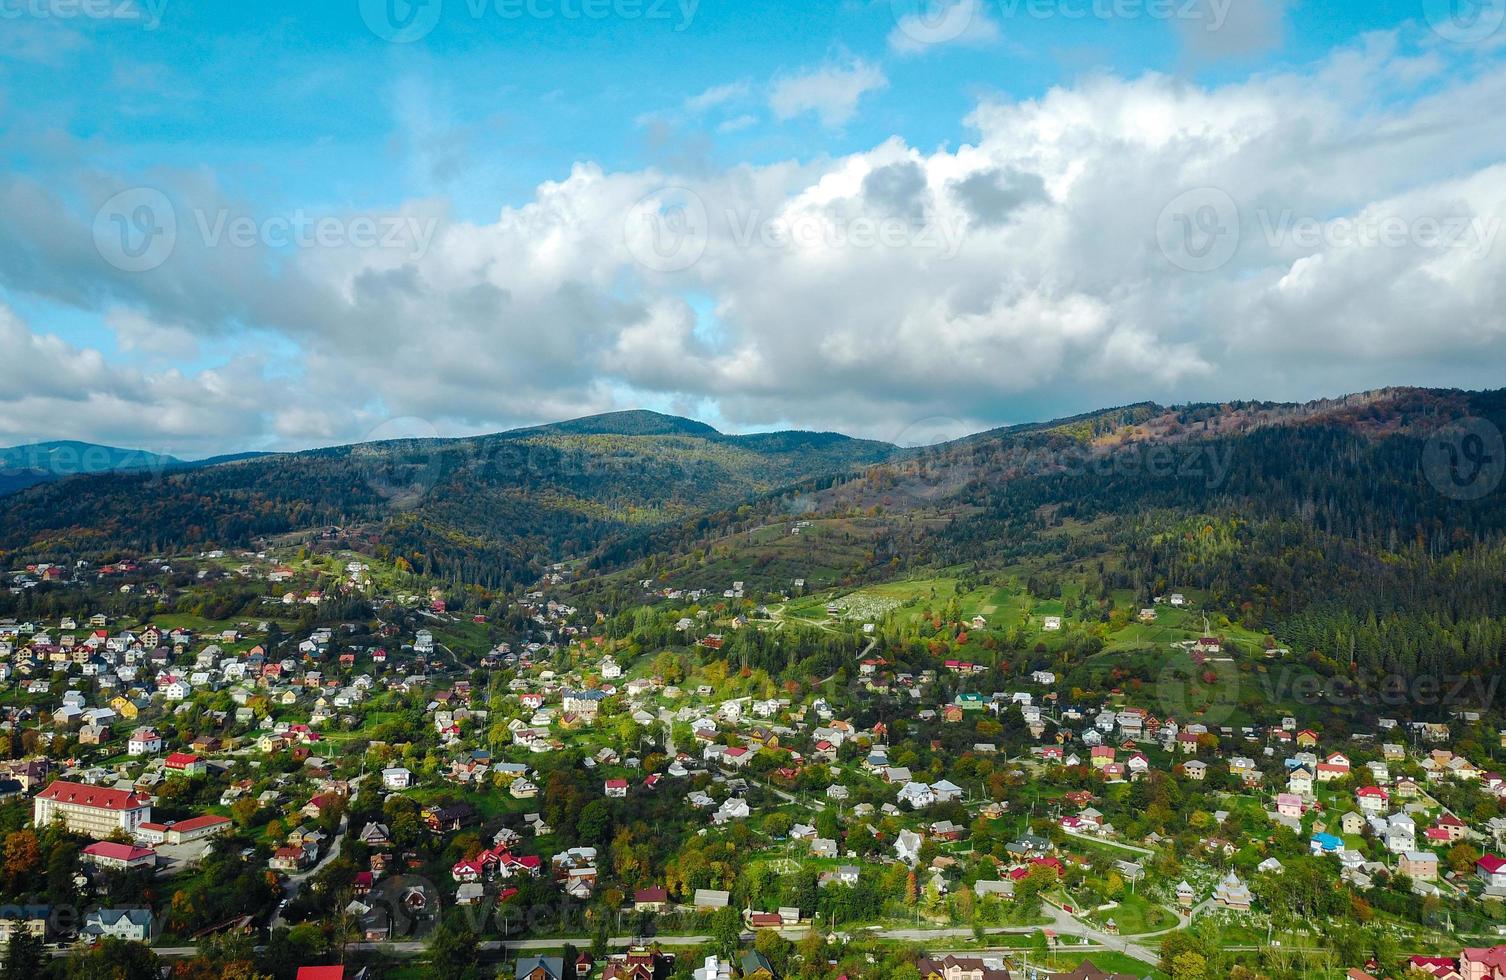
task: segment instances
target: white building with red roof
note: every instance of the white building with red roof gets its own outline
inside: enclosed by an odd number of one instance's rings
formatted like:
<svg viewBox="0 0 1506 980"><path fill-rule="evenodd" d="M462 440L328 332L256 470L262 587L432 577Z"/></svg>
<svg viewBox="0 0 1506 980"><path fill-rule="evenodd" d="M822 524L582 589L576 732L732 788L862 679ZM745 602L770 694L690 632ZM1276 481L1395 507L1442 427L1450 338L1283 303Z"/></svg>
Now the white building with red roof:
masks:
<svg viewBox="0 0 1506 980"><path fill-rule="evenodd" d="M84 848L82 852L82 860L86 863L110 870L130 870L138 868L155 868L156 852L149 848L109 841L99 841Z"/></svg>
<svg viewBox="0 0 1506 980"><path fill-rule="evenodd" d="M140 825L151 819L151 800L149 796L116 789L56 780L34 798L33 824L41 829L60 819L68 831L100 839L107 838L118 832L133 836Z"/></svg>

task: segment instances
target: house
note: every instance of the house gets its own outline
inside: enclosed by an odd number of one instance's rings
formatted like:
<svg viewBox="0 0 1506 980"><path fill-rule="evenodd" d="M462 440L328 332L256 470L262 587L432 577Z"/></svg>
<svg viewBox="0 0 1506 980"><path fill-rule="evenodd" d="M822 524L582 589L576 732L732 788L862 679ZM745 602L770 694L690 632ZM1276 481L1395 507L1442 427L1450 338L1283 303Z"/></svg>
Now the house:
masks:
<svg viewBox="0 0 1506 980"><path fill-rule="evenodd" d="M518 960L515 969L515 980L567 980L562 956L521 955Z"/></svg>
<svg viewBox="0 0 1506 980"><path fill-rule="evenodd" d="M1356 801L1362 813L1372 815L1380 815L1385 813L1388 808L1389 794L1384 788L1373 786L1365 786L1356 791Z"/></svg>
<svg viewBox="0 0 1506 980"><path fill-rule="evenodd" d="M1460 974L1464 980L1499 980L1506 975L1506 947L1497 946L1486 948L1466 948L1461 951L1459 959Z"/></svg>
<svg viewBox="0 0 1506 980"><path fill-rule="evenodd" d="M764 954L756 950L749 950L742 955L740 962L740 972L743 980L775 980L776 976L772 965Z"/></svg>
<svg viewBox="0 0 1506 980"><path fill-rule="evenodd" d="M1437 879L1439 863L1437 855L1431 852L1413 851L1407 851L1399 857L1397 869L1398 873L1406 875L1415 881L1433 881Z"/></svg>
<svg viewBox="0 0 1506 980"><path fill-rule="evenodd" d="M1351 768L1350 760L1343 754L1336 752L1331 754L1317 765L1317 777L1319 782L1327 782L1349 775Z"/></svg>
<svg viewBox="0 0 1506 980"><path fill-rule="evenodd" d="M1310 848L1313 855L1328 854L1336 854L1344 850L1344 843L1341 837L1327 833L1318 833L1313 835L1310 841Z"/></svg>
<svg viewBox="0 0 1506 980"><path fill-rule="evenodd" d="M134 942L150 942L154 931L155 921L153 913L149 908L132 909L99 909L86 914L81 932L85 936L97 938L107 937Z"/></svg>
<svg viewBox="0 0 1506 980"><path fill-rule="evenodd" d="M628 790L628 784L627 779L609 779L604 782L604 789L605 795L610 798L626 798Z"/></svg>
<svg viewBox="0 0 1506 980"><path fill-rule="evenodd" d="M704 889L697 889L693 896L693 905L699 911L714 910L728 907L730 899L730 892L722 890Z"/></svg>
<svg viewBox="0 0 1506 980"><path fill-rule="evenodd" d="M422 811L424 821L431 831L438 832L456 831L479 821L478 816L468 803L460 802L446 805L430 805Z"/></svg>
<svg viewBox="0 0 1506 980"><path fill-rule="evenodd" d="M961 799L964 794L964 789L945 779L932 784L930 788L938 803L945 803Z"/></svg>
<svg viewBox="0 0 1506 980"><path fill-rule="evenodd" d="M1477 876L1487 888L1497 888L1506 889L1506 860L1491 854L1486 854L1476 861L1476 872Z"/></svg>
<svg viewBox="0 0 1506 980"><path fill-rule="evenodd" d="M739 820L746 819L750 814L750 808L746 801L735 797L730 797L722 803L720 807L713 813L712 817L714 824L721 825L733 820Z"/></svg>
<svg viewBox="0 0 1506 980"><path fill-rule="evenodd" d="M164 770L169 773L175 773L190 776L203 775L207 770L207 762L199 756L193 754L177 752L168 756L164 763Z"/></svg>
<svg viewBox="0 0 1506 980"><path fill-rule="evenodd" d="M273 870L291 874L310 866L314 863L317 853L317 849L311 845L306 844L299 846L285 846L275 850L269 862L269 867Z"/></svg>
<svg viewBox="0 0 1506 980"><path fill-rule="evenodd" d="M715 955L708 955L704 961L704 965L693 972L693 980L732 980L732 969L730 964L722 961Z"/></svg>
<svg viewBox="0 0 1506 980"><path fill-rule="evenodd" d="M633 896L634 910L640 912L648 911L657 913L664 911L668 904L668 895L666 889L659 887L652 887L636 891Z"/></svg>
<svg viewBox="0 0 1506 980"><path fill-rule="evenodd" d="M375 822L367 822L359 834L357 839L365 846L372 849L383 849L391 846L390 832L386 825Z"/></svg>
<svg viewBox="0 0 1506 980"><path fill-rule="evenodd" d="M128 755L134 757L146 755L154 755L160 752L163 746L161 737L154 729L146 728L138 728L130 737L127 744Z"/></svg>
<svg viewBox="0 0 1506 980"><path fill-rule="evenodd" d="M949 955L938 959L922 956L914 963L922 980L1010 980L1010 974L1001 959Z"/></svg>
<svg viewBox="0 0 1506 980"><path fill-rule="evenodd" d="M382 769L382 780L384 788L390 791L398 791L410 788L413 784L413 774L407 768L399 767Z"/></svg>
<svg viewBox="0 0 1506 980"><path fill-rule="evenodd" d="M903 830L897 835L894 847L897 857L900 861L913 867L918 863L922 842L921 836L912 831L908 830Z"/></svg>

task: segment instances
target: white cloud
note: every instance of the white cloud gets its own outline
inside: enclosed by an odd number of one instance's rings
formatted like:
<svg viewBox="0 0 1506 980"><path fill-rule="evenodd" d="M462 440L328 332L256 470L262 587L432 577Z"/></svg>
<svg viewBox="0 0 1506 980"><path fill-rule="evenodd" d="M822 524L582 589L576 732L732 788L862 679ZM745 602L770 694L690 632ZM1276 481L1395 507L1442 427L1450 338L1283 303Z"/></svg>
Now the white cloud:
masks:
<svg viewBox="0 0 1506 980"><path fill-rule="evenodd" d="M711 87L685 101L685 108L695 113L699 113L744 99L750 94L751 86L745 80Z"/></svg>
<svg viewBox="0 0 1506 980"><path fill-rule="evenodd" d="M836 127L843 125L852 118L863 95L888 87L888 81L879 68L861 60L855 60L846 65L830 65L804 73L776 79L772 86L769 103L777 119L784 121L808 112L814 112L825 126Z"/></svg>
<svg viewBox="0 0 1506 980"><path fill-rule="evenodd" d="M984 0L917 0L913 10L902 9L896 0L892 1L896 16L896 25L889 35L888 46L897 53L911 55L923 53L948 45L985 46L1000 40L999 25L990 15Z"/></svg>
<svg viewBox="0 0 1506 980"><path fill-rule="evenodd" d="M757 124L757 118L750 114L743 114L727 120L719 124L717 128L718 133L728 134L745 130Z"/></svg>
<svg viewBox="0 0 1506 980"><path fill-rule="evenodd" d="M1506 130L1495 123L1506 92L1506 68L1434 71L1392 39L1370 38L1305 70L1269 73L1211 88L1159 76L1096 78L1025 101L988 100L969 116L970 142L924 150L894 138L847 156L734 167L721 173L613 172L585 163L489 222L454 221L444 201L409 201L398 214L441 219L428 249L225 249L181 235L170 262L150 273L119 274L92 252L85 223L47 189L0 177L0 286L110 316L121 342L144 351L199 337L224 343L254 328L300 351L297 377L279 377L251 358L187 376L129 370L9 319L0 320L0 358L29 368L1 397L10 428L164 447L240 448L253 438L285 447L359 438L390 415L426 418L441 432L469 432L642 404L712 405L730 428L787 422L895 439L927 418L1012 422L1145 398L1307 397L1394 383L1495 386L1506 369ZM1223 190L1239 216L1228 262L1193 273L1158 232L1203 228L1207 213L1162 215L1166 204L1191 189ZM178 203L220 207L224 193L195 173L161 181ZM1385 245L1345 240L1331 218L1380 229L1399 220L1404 237ZM858 95L819 107L815 84L785 109L841 115ZM1477 237L1440 246L1429 224L1459 220ZM639 203L669 185L673 208ZM79 193L99 201L120 188L113 184ZM650 227L625 229L629 214Z"/></svg>

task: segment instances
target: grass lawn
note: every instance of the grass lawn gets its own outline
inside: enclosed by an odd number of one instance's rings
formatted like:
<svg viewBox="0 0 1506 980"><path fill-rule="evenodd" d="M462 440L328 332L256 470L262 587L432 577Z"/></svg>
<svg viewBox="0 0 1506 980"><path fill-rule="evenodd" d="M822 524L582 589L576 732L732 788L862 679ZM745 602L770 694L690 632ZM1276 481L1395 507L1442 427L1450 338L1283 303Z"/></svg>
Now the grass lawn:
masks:
<svg viewBox="0 0 1506 980"><path fill-rule="evenodd" d="M1116 908L1101 912L1095 912L1090 918L1100 925L1112 918L1118 926L1121 935L1129 936L1158 931L1176 925L1177 919L1172 913L1141 894L1127 895Z"/></svg>

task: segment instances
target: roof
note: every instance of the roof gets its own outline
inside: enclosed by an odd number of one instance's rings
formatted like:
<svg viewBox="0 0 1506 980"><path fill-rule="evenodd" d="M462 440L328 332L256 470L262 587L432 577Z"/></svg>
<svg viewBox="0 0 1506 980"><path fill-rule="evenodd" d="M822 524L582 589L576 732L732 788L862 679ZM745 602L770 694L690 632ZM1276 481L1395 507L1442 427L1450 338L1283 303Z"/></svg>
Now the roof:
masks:
<svg viewBox="0 0 1506 980"><path fill-rule="evenodd" d="M58 803L117 811L127 811L150 806L150 797L112 788L98 787L61 780L55 780L37 798Z"/></svg>
<svg viewBox="0 0 1506 980"><path fill-rule="evenodd" d="M170 827L171 831L178 832L191 831L211 826L225 825L231 822L229 818L217 815L208 814L173 823Z"/></svg>
<svg viewBox="0 0 1506 980"><path fill-rule="evenodd" d="M333 966L307 966L299 967L295 980L343 980L344 974L344 967L339 965Z"/></svg>
<svg viewBox="0 0 1506 980"><path fill-rule="evenodd" d="M85 847L82 853L92 857L101 857L111 860L130 861L156 855L153 849L109 841L100 841Z"/></svg>
<svg viewBox="0 0 1506 980"><path fill-rule="evenodd" d="M1476 861L1477 867L1489 873L1493 874L1506 869L1506 860L1494 855L1486 854Z"/></svg>

